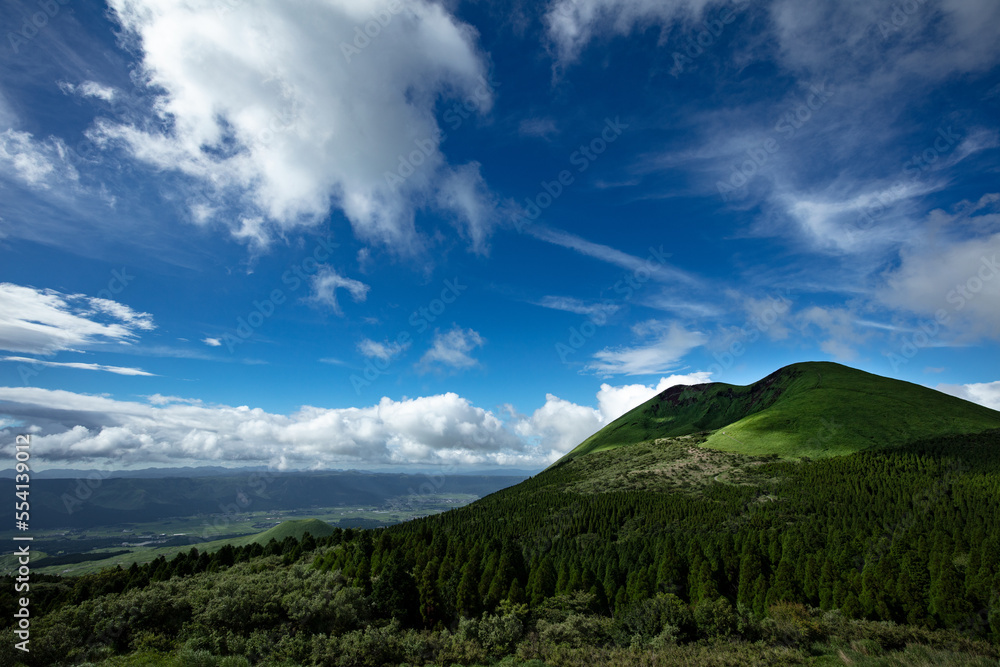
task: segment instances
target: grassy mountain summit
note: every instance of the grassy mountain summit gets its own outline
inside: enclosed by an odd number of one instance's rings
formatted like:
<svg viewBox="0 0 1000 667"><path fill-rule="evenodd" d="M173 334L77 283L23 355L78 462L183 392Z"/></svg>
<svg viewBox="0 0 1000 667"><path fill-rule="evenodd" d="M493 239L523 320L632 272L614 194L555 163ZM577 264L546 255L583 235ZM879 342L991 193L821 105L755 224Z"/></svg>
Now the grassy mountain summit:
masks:
<svg viewBox="0 0 1000 667"><path fill-rule="evenodd" d="M839 456L871 448L896 446L924 438L980 432L1000 427L1000 412L915 384L879 376L831 362L807 362L788 365L757 382L744 386L719 383L673 386L619 418L569 452L561 461L565 461L590 453L653 440L706 432L704 447L753 455L775 454L785 458Z"/></svg>

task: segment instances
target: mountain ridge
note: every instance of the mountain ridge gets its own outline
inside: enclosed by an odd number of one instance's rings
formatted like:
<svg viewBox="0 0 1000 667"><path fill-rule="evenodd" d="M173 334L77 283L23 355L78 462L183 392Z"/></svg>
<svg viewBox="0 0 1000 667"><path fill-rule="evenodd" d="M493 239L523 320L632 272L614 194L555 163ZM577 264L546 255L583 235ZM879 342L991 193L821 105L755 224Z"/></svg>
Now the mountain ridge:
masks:
<svg viewBox="0 0 1000 667"><path fill-rule="evenodd" d="M870 373L831 362L804 362L788 365L749 385L710 383L672 386L605 426L552 465L598 451L657 439L700 434L706 435L703 447L752 455L776 455L787 458L840 456L872 448L886 447L930 437L981 432L1000 427L1000 412L923 386Z"/></svg>

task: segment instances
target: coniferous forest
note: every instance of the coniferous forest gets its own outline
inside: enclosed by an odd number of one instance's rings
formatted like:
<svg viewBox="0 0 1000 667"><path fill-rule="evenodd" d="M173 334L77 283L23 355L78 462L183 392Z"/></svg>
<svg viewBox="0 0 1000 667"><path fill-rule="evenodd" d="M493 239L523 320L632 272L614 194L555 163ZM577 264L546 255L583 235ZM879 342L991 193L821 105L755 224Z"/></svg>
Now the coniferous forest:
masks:
<svg viewBox="0 0 1000 667"><path fill-rule="evenodd" d="M816 460L785 461L698 449L698 438L663 439L565 461L522 483L460 509L379 530L336 529L331 535L198 553L197 548L175 558L73 578L41 577L32 582L32 652L17 656L10 628L0 664L191 665L558 665L997 664L1000 649L1000 430L973 435L941 437L887 450ZM10 626L14 603L12 582L4 585L4 616Z"/></svg>

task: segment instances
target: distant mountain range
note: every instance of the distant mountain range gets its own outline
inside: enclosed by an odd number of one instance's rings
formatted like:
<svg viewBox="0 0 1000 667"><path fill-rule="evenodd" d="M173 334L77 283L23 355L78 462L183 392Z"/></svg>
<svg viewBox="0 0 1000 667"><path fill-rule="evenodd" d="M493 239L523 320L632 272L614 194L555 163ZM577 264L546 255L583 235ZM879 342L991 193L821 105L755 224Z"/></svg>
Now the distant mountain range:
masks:
<svg viewBox="0 0 1000 667"><path fill-rule="evenodd" d="M272 474L286 474L341 473L350 472L362 474L441 474L441 467L428 467L425 471L415 467L397 466L375 469L284 470L279 472L265 466L251 466L234 468L219 466L198 466L196 467L154 467L132 470L54 468L32 472L33 479L82 479L98 475L101 479L118 478L132 478L217 477L268 472ZM453 475L527 477L537 473L540 469L499 468L493 467L451 470L446 474ZM16 470L9 468L0 471L0 478L13 478Z"/></svg>

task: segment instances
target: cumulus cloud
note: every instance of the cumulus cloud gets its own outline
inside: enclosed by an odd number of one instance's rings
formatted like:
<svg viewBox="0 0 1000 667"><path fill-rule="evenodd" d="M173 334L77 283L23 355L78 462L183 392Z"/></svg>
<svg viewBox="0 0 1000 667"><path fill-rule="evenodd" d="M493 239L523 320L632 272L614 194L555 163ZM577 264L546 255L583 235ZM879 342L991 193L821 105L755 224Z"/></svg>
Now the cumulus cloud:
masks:
<svg viewBox="0 0 1000 667"><path fill-rule="evenodd" d="M207 337L201 340L203 343L211 347L218 347L222 345L221 339L217 338Z"/></svg>
<svg viewBox="0 0 1000 667"><path fill-rule="evenodd" d="M478 251L482 249L492 221L489 197L476 165L450 165L441 151L442 132L434 115L441 98L457 98L485 114L493 103L484 60L476 46L476 30L452 16L443 5L425 0L408 1L394 14L382 0L309 0L297 3L267 0L221 12L217 0L168 3L151 0L110 0L112 12L141 57L141 79L153 96L165 130L150 131L146 125L100 120L90 133L97 142L121 147L141 162L188 176L217 201L239 199L233 232L251 242L264 243L272 233L323 220L332 205L341 208L361 240L385 245L402 254L419 250L423 244L415 226L415 210L434 204L453 214ZM199 207L200 219L209 220L215 207ZM380 12L387 13L382 25L371 18Z"/></svg>
<svg viewBox="0 0 1000 667"><path fill-rule="evenodd" d="M345 288L355 302L360 302L366 299L370 286L353 279L341 276L337 271L327 265L323 265L311 279L312 294L308 299L315 303L326 305L335 313L339 315L344 314L337 300L336 290Z"/></svg>
<svg viewBox="0 0 1000 667"><path fill-rule="evenodd" d="M0 387L0 421L34 433L33 450L52 463L88 463L111 459L122 465L151 464L189 465L194 463L267 464L301 468L314 468L346 463L372 465L399 464L512 465L533 466L551 463L605 425L670 386L708 381L708 372L662 377L656 385L602 386L596 395L597 407L579 405L550 394L532 415L519 415L511 406L506 420L453 393L397 401L384 397L375 405L358 408L327 408L304 406L291 415L269 413L258 408L206 404L198 399L152 394L144 402L122 401L108 397L37 388Z"/></svg>
<svg viewBox="0 0 1000 667"><path fill-rule="evenodd" d="M673 375L661 378L656 385L637 384L617 386L602 384L596 395L597 408L580 405L560 398L552 394L547 394L545 404L528 416L521 415L514 423L513 430L522 437L537 440L541 452L547 452L548 462L552 462L590 436L622 415L670 387L680 384L699 384L709 381L710 372L697 372L685 375Z"/></svg>
<svg viewBox="0 0 1000 667"><path fill-rule="evenodd" d="M50 289L43 290L7 283L0 283L0 349L24 353L50 355L62 350L78 350L99 343L113 342L130 343L138 337L138 332L155 329L151 314L136 311L123 304L111 300L89 297L81 294L69 295Z"/></svg>
<svg viewBox="0 0 1000 667"><path fill-rule="evenodd" d="M689 331L676 322L666 323L658 321L649 321L633 326L633 333L649 342L631 347L605 348L594 355L595 361L587 365L587 369L602 375L644 375L670 372L678 361L692 349L705 344L707 338L703 333L696 331Z"/></svg>
<svg viewBox="0 0 1000 667"><path fill-rule="evenodd" d="M603 424L608 424L629 411L669 388L676 385L689 385L706 383L710 381L711 372L700 371L688 374L676 375L661 378L655 386L639 384L612 386L606 383L602 384L597 395L598 407Z"/></svg>
<svg viewBox="0 0 1000 667"><path fill-rule="evenodd" d="M446 367L454 369L465 369L477 365L478 361L469 354L476 348L484 345L485 341L480 334L472 329L463 329L456 325L450 330L443 333L436 329L431 348L421 358L419 365L425 369L437 367Z"/></svg>
<svg viewBox="0 0 1000 667"><path fill-rule="evenodd" d="M974 383L962 385L942 384L937 385L936 390L1000 411L1000 380L988 383Z"/></svg>
<svg viewBox="0 0 1000 667"><path fill-rule="evenodd" d="M599 411L561 399L554 395L547 394L545 404L534 412L530 418L524 418L518 423L516 430L520 435L531 438L538 438L542 444L542 448L551 452L549 460L553 461L580 443L598 430L605 424Z"/></svg>
<svg viewBox="0 0 1000 667"><path fill-rule="evenodd" d="M283 459L290 467L319 467L340 462L359 462L373 465L414 463L498 464L532 463L538 454L508 430L497 416L452 393L399 401L384 398L375 405L362 408L330 409L306 406L289 416L270 413L258 408L202 405L200 401L153 395L145 403L113 400L109 397L30 388L0 388L0 406L5 414L37 427L32 450L49 462L88 462L111 459L120 464L210 462L273 464Z"/></svg>

